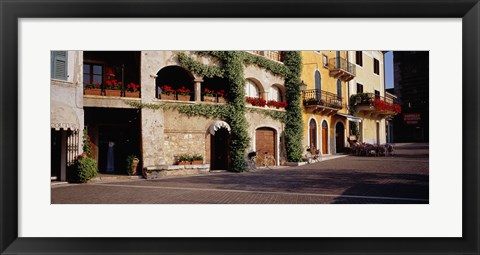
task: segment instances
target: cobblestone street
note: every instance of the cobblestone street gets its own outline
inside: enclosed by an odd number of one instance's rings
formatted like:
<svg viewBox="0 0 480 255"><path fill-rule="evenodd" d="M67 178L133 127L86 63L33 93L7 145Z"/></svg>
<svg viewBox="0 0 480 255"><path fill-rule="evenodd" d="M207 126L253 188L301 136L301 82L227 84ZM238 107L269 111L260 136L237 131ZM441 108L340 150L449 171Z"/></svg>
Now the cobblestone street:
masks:
<svg viewBox="0 0 480 255"><path fill-rule="evenodd" d="M365 203L376 204L406 204L429 203L429 163L428 144L398 144L392 157L370 157L348 156L295 167L284 167L272 169L261 169L254 172L240 173L211 173L206 175L174 177L154 180L136 180L80 184L68 184L51 186L52 204L319 204L332 203L361 204Z"/></svg>

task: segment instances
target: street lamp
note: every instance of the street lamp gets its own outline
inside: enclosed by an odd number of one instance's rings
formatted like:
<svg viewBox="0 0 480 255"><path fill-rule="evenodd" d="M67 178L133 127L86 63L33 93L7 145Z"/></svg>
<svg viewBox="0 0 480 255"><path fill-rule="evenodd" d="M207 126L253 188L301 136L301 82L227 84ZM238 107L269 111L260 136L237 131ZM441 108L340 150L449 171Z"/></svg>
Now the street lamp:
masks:
<svg viewBox="0 0 480 255"><path fill-rule="evenodd" d="M302 79L300 86L300 90L303 92L305 92L307 87L307 83L306 85Z"/></svg>

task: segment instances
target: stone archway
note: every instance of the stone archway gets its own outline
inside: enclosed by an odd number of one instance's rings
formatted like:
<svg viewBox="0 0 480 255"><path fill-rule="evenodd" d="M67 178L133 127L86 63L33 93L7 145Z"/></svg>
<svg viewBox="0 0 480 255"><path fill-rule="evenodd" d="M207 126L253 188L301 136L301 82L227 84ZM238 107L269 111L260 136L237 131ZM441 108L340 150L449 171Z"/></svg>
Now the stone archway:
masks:
<svg viewBox="0 0 480 255"><path fill-rule="evenodd" d="M230 156L229 158L230 150L230 127L227 122L221 121L214 121L210 126L207 131L211 134L210 153L210 170L230 170Z"/></svg>

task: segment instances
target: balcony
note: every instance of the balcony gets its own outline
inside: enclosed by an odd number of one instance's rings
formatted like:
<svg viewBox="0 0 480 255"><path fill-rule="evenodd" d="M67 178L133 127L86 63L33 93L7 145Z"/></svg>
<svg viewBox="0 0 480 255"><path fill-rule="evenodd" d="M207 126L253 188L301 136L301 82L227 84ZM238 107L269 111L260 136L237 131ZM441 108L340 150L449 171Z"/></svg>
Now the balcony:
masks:
<svg viewBox="0 0 480 255"><path fill-rule="evenodd" d="M342 97L337 96L336 94L320 90L307 90L303 92L303 103L305 108L308 112L317 113L322 113L327 115L331 115L336 114L339 110L343 108Z"/></svg>
<svg viewBox="0 0 480 255"><path fill-rule="evenodd" d="M337 79L347 82L353 79L356 75L356 66L345 59L343 58L333 58L329 60L328 64L328 68L330 72L330 76L331 76Z"/></svg>
<svg viewBox="0 0 480 255"><path fill-rule="evenodd" d="M367 117L380 118L384 118L395 115L401 112L401 108L394 98L390 97L383 97L376 95L372 93L359 93L361 94L352 95L350 99L350 105L355 108L355 111L364 115Z"/></svg>
<svg viewBox="0 0 480 255"><path fill-rule="evenodd" d="M283 63L282 51L247 51L253 54L262 56L274 61L278 62Z"/></svg>

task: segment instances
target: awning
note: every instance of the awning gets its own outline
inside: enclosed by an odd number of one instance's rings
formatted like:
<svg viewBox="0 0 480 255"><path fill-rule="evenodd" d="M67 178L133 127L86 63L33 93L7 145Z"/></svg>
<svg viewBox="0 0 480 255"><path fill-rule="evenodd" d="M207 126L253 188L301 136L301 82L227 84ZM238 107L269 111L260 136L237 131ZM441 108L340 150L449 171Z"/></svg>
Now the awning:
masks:
<svg viewBox="0 0 480 255"><path fill-rule="evenodd" d="M215 133L218 129L223 128L227 129L229 133L231 129L229 125L229 124L224 121L215 121L210 125L209 129L209 133L213 135L215 135Z"/></svg>
<svg viewBox="0 0 480 255"><path fill-rule="evenodd" d="M363 118L357 117L351 115L339 113L335 114L343 117L344 117L348 120L354 122L362 122Z"/></svg>
<svg viewBox="0 0 480 255"><path fill-rule="evenodd" d="M63 103L56 101L52 101L50 107L51 128L58 130L62 129L67 130L67 129L74 130L78 130L80 127L77 115L73 108Z"/></svg>

